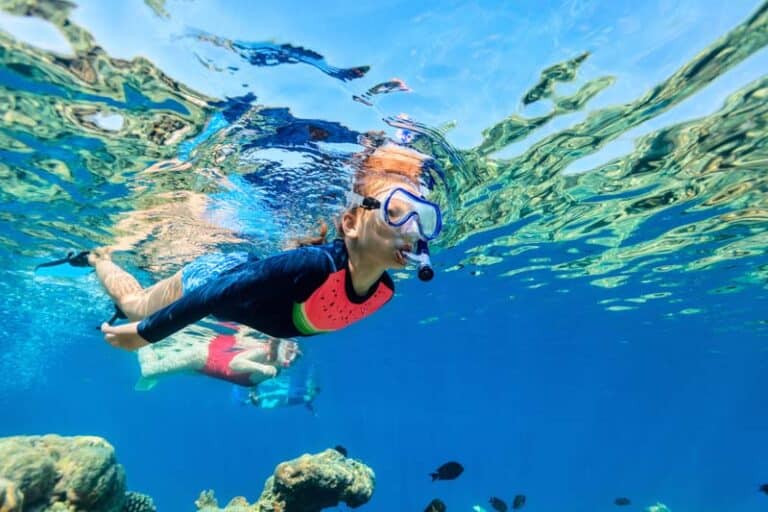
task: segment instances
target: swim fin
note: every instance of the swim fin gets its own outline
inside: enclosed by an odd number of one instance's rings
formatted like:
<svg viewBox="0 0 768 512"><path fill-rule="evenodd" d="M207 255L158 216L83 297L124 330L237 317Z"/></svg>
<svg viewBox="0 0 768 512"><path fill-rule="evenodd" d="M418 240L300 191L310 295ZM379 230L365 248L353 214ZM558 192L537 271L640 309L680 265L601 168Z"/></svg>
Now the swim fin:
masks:
<svg viewBox="0 0 768 512"><path fill-rule="evenodd" d="M145 377L140 377L134 387L134 391L149 391L153 389L158 383L158 379L151 378Z"/></svg>
<svg viewBox="0 0 768 512"><path fill-rule="evenodd" d="M123 311L116 305L114 305L115 310L112 316L108 321L107 319L107 324L112 325L119 319L127 319L127 317Z"/></svg>
<svg viewBox="0 0 768 512"><path fill-rule="evenodd" d="M115 310L112 316L105 322L111 326L119 319L127 319L127 317L123 311L116 305L114 305ZM95 327L97 331L101 329L101 323Z"/></svg>
<svg viewBox="0 0 768 512"><path fill-rule="evenodd" d="M88 262L88 256L91 251L82 251L76 254L72 251L70 251L65 258L62 258L48 262L42 263L35 266L35 270L44 267L49 267L61 265L67 263L74 267L86 267L90 266Z"/></svg>
<svg viewBox="0 0 768 512"><path fill-rule="evenodd" d="M232 403L238 405L243 406L252 404L250 397L250 393L252 388L246 388L242 386L237 385L233 385L231 391L230 398Z"/></svg>

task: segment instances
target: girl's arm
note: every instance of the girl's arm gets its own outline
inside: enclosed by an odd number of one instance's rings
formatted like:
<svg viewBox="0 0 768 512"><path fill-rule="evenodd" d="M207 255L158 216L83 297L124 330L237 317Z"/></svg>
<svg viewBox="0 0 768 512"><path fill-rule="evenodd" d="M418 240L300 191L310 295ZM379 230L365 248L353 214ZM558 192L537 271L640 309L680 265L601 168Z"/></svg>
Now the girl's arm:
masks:
<svg viewBox="0 0 768 512"><path fill-rule="evenodd" d="M254 357L258 349L254 349L239 354L230 362L229 366L232 371L239 373L246 373L257 374L254 376L262 378L253 379L255 378L252 374L251 379L253 381L263 380L277 376L278 371L275 367L254 361L248 357ZM252 352L255 354L250 354Z"/></svg>

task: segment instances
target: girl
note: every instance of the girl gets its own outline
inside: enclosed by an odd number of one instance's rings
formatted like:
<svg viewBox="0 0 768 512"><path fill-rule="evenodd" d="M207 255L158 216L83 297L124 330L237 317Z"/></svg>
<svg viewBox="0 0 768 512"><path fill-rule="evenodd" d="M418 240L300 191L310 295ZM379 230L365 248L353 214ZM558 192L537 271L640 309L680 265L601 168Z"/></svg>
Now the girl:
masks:
<svg viewBox="0 0 768 512"><path fill-rule="evenodd" d="M298 346L295 341L259 337L255 331L232 324L218 323L213 334L206 330L203 334L175 337L172 342L147 346L138 351L138 357L141 370L141 378L136 387L137 390L149 390L155 386L158 378L172 374L194 372L245 387L250 388L276 376L280 370L289 368L300 354Z"/></svg>
<svg viewBox="0 0 768 512"><path fill-rule="evenodd" d="M114 302L132 322L117 326L102 323L101 330L111 345L132 351L162 339L208 315L243 324L270 336L282 338L313 335L343 328L375 312L392 298L395 285L386 270L404 268L417 243L433 240L441 230L441 213L438 206L423 197L421 183L422 174L433 163L429 157L411 149L389 143L364 153L358 160L350 203L337 223L338 240L323 244L327 230L324 225L320 237L303 241L301 247L263 259L244 253L203 255L172 276L144 290L136 279L111 261L108 249L83 254Z"/></svg>

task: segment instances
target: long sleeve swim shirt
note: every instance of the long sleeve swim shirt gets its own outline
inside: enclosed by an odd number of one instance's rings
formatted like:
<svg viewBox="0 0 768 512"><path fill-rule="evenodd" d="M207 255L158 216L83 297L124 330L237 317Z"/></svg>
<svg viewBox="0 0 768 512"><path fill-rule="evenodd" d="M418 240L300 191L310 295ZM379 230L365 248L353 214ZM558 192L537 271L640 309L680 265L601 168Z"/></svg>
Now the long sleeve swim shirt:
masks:
<svg viewBox="0 0 768 512"><path fill-rule="evenodd" d="M145 318L138 325L138 334L149 342L154 343L211 314L222 320L237 322L274 337L308 336L340 329L371 314L390 300L394 293L394 283L386 271L364 296L358 296L353 289L348 269L349 258L343 239L322 246L304 247L262 259L250 255L241 263L184 294L180 299Z"/></svg>

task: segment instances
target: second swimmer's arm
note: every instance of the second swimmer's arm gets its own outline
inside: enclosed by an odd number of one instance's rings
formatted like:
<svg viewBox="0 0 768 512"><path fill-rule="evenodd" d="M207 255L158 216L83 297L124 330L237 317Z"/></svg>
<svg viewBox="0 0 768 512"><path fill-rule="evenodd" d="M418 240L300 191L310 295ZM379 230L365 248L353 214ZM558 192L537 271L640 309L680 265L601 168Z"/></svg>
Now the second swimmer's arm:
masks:
<svg viewBox="0 0 768 512"><path fill-rule="evenodd" d="M246 373L257 374L262 378L254 380L263 380L266 378L271 378L277 375L278 371L275 367L267 365L247 359L246 357L241 357L245 354L240 354L240 356L235 358L230 362L229 366L231 370L237 373Z"/></svg>

